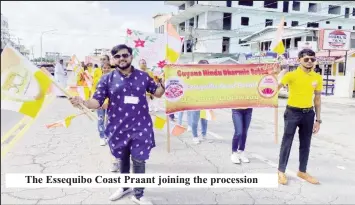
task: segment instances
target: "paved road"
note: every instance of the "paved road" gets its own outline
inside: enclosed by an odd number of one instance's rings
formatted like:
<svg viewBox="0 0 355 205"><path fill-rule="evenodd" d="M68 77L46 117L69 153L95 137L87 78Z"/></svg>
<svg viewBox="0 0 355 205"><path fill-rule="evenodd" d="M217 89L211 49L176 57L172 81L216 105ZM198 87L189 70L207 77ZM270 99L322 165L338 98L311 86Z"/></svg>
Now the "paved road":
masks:
<svg viewBox="0 0 355 205"><path fill-rule="evenodd" d="M322 110L324 121L320 133L313 137L310 159L307 170L321 181L321 185L312 185L294 176L298 168L298 137L295 138L290 157L287 174L290 178L288 186L280 186L276 189L146 189L146 195L156 204L345 204L355 202L355 196L351 190L355 190L355 141L352 123L355 112L355 106L325 103ZM1 187L1 204L134 204L126 198L112 203L107 199L116 189L10 189L5 187L4 173L107 173L111 162L111 158L108 148L99 146L98 135L95 126L84 117L74 120L72 126L66 129L47 130L43 125L48 122L78 112L62 99L55 99L53 103L47 107L24 136L2 160ZM166 153L166 134L162 131L156 131L156 139L157 147L153 149L151 157L147 162L147 173L275 173L278 160L279 145L273 142L274 130L273 109L255 109L254 111L246 148L252 162L248 164L235 165L230 162L231 139L233 132L230 110L216 110L217 121L209 122L209 137L214 142L193 145L190 132L178 137L173 137L171 143L172 153ZM282 118L285 101L280 100L279 126L280 142L283 128ZM57 112L48 112L55 108Z"/></svg>
<svg viewBox="0 0 355 205"><path fill-rule="evenodd" d="M19 113L11 111L5 110L1 110L1 136L2 136L6 133L14 126L23 118L23 115Z"/></svg>

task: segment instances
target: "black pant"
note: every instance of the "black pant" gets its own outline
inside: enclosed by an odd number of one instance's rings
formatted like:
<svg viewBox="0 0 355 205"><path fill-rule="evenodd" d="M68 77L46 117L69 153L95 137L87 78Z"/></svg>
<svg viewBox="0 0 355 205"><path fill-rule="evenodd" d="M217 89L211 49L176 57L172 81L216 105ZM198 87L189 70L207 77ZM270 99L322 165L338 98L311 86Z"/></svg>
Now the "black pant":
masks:
<svg viewBox="0 0 355 205"><path fill-rule="evenodd" d="M130 152L131 142L132 142L131 140L127 146L126 145L125 155L120 161L120 173L125 174L129 174L130 172ZM132 156L133 169L133 173L136 174L144 174L145 172L145 162L146 161L134 159ZM143 196L144 192L144 188L134 188L134 193L136 198L139 199ZM124 188L124 191L128 189L129 188Z"/></svg>
<svg viewBox="0 0 355 205"><path fill-rule="evenodd" d="M297 126L299 129L299 140L300 144L299 149L299 171L306 172L310 149L311 140L313 131L315 113L313 109L305 109L293 108L288 106L284 114L284 123L285 121L284 133L281 146L279 160L279 166L278 170L281 172L285 172L289 157L292 145L293 140Z"/></svg>

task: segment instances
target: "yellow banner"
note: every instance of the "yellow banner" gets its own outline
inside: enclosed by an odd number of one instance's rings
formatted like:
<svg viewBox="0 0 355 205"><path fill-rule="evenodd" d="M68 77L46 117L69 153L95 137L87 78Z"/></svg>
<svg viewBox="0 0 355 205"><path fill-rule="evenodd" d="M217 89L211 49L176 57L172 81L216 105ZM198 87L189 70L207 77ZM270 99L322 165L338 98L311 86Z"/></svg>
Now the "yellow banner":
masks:
<svg viewBox="0 0 355 205"><path fill-rule="evenodd" d="M276 78L272 73L278 69L280 65L277 63L267 64L249 64L227 65L208 65L204 64L190 65L168 65L164 66L166 90L165 94L166 100L166 114L187 110L197 110L210 109L252 107L277 107L278 103L278 99L277 92L278 82Z"/></svg>

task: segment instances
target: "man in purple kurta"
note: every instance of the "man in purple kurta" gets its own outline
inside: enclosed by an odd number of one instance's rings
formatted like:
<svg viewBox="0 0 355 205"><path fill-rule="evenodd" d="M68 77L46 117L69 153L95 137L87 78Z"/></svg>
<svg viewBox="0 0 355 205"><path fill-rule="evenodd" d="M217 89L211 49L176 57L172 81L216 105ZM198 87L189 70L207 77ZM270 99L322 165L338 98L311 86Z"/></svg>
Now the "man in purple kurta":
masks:
<svg viewBox="0 0 355 205"><path fill-rule="evenodd" d="M101 106L107 97L109 100L108 110L107 114L108 118L105 133L108 137L108 141L111 152L120 162L120 169L121 173L130 173L130 156L132 156L133 168L133 173L145 173L145 162L149 157L150 151L155 145L152 119L149 114L148 104L146 98L146 91L159 98L164 94L165 89L162 83L156 84L152 78L145 72L135 69L131 64L133 57L131 48L124 45L117 45L111 51L117 69L103 76L98 84L92 99L85 101L78 97L71 98L72 104L76 106L82 101L87 108L95 109ZM151 202L143 197L143 188L134 188L135 195L131 198L135 203L142 204L151 204ZM130 192L129 188L121 188L114 193L109 199L116 200Z"/></svg>

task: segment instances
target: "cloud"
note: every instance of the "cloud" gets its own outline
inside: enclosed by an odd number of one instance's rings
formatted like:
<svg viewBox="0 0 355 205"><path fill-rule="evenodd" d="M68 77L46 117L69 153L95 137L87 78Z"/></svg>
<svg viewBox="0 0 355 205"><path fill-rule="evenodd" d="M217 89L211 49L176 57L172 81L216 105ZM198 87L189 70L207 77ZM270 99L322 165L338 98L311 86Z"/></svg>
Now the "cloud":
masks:
<svg viewBox="0 0 355 205"><path fill-rule="evenodd" d="M33 45L35 57L40 56L40 42L41 32L56 29L58 30L43 35L43 56L48 52L59 52L65 55L69 55L76 54L81 60L96 48L110 48L119 43L124 43L124 37L126 34L126 28L131 28L146 31L152 29L151 18L137 22L128 16L122 16L111 13L109 9L104 7L101 2L75 1L59 2L61 1L47 1L41 2L29 1L1 1L1 12L8 20L10 32L23 40L19 41L24 44L29 50Z"/></svg>

